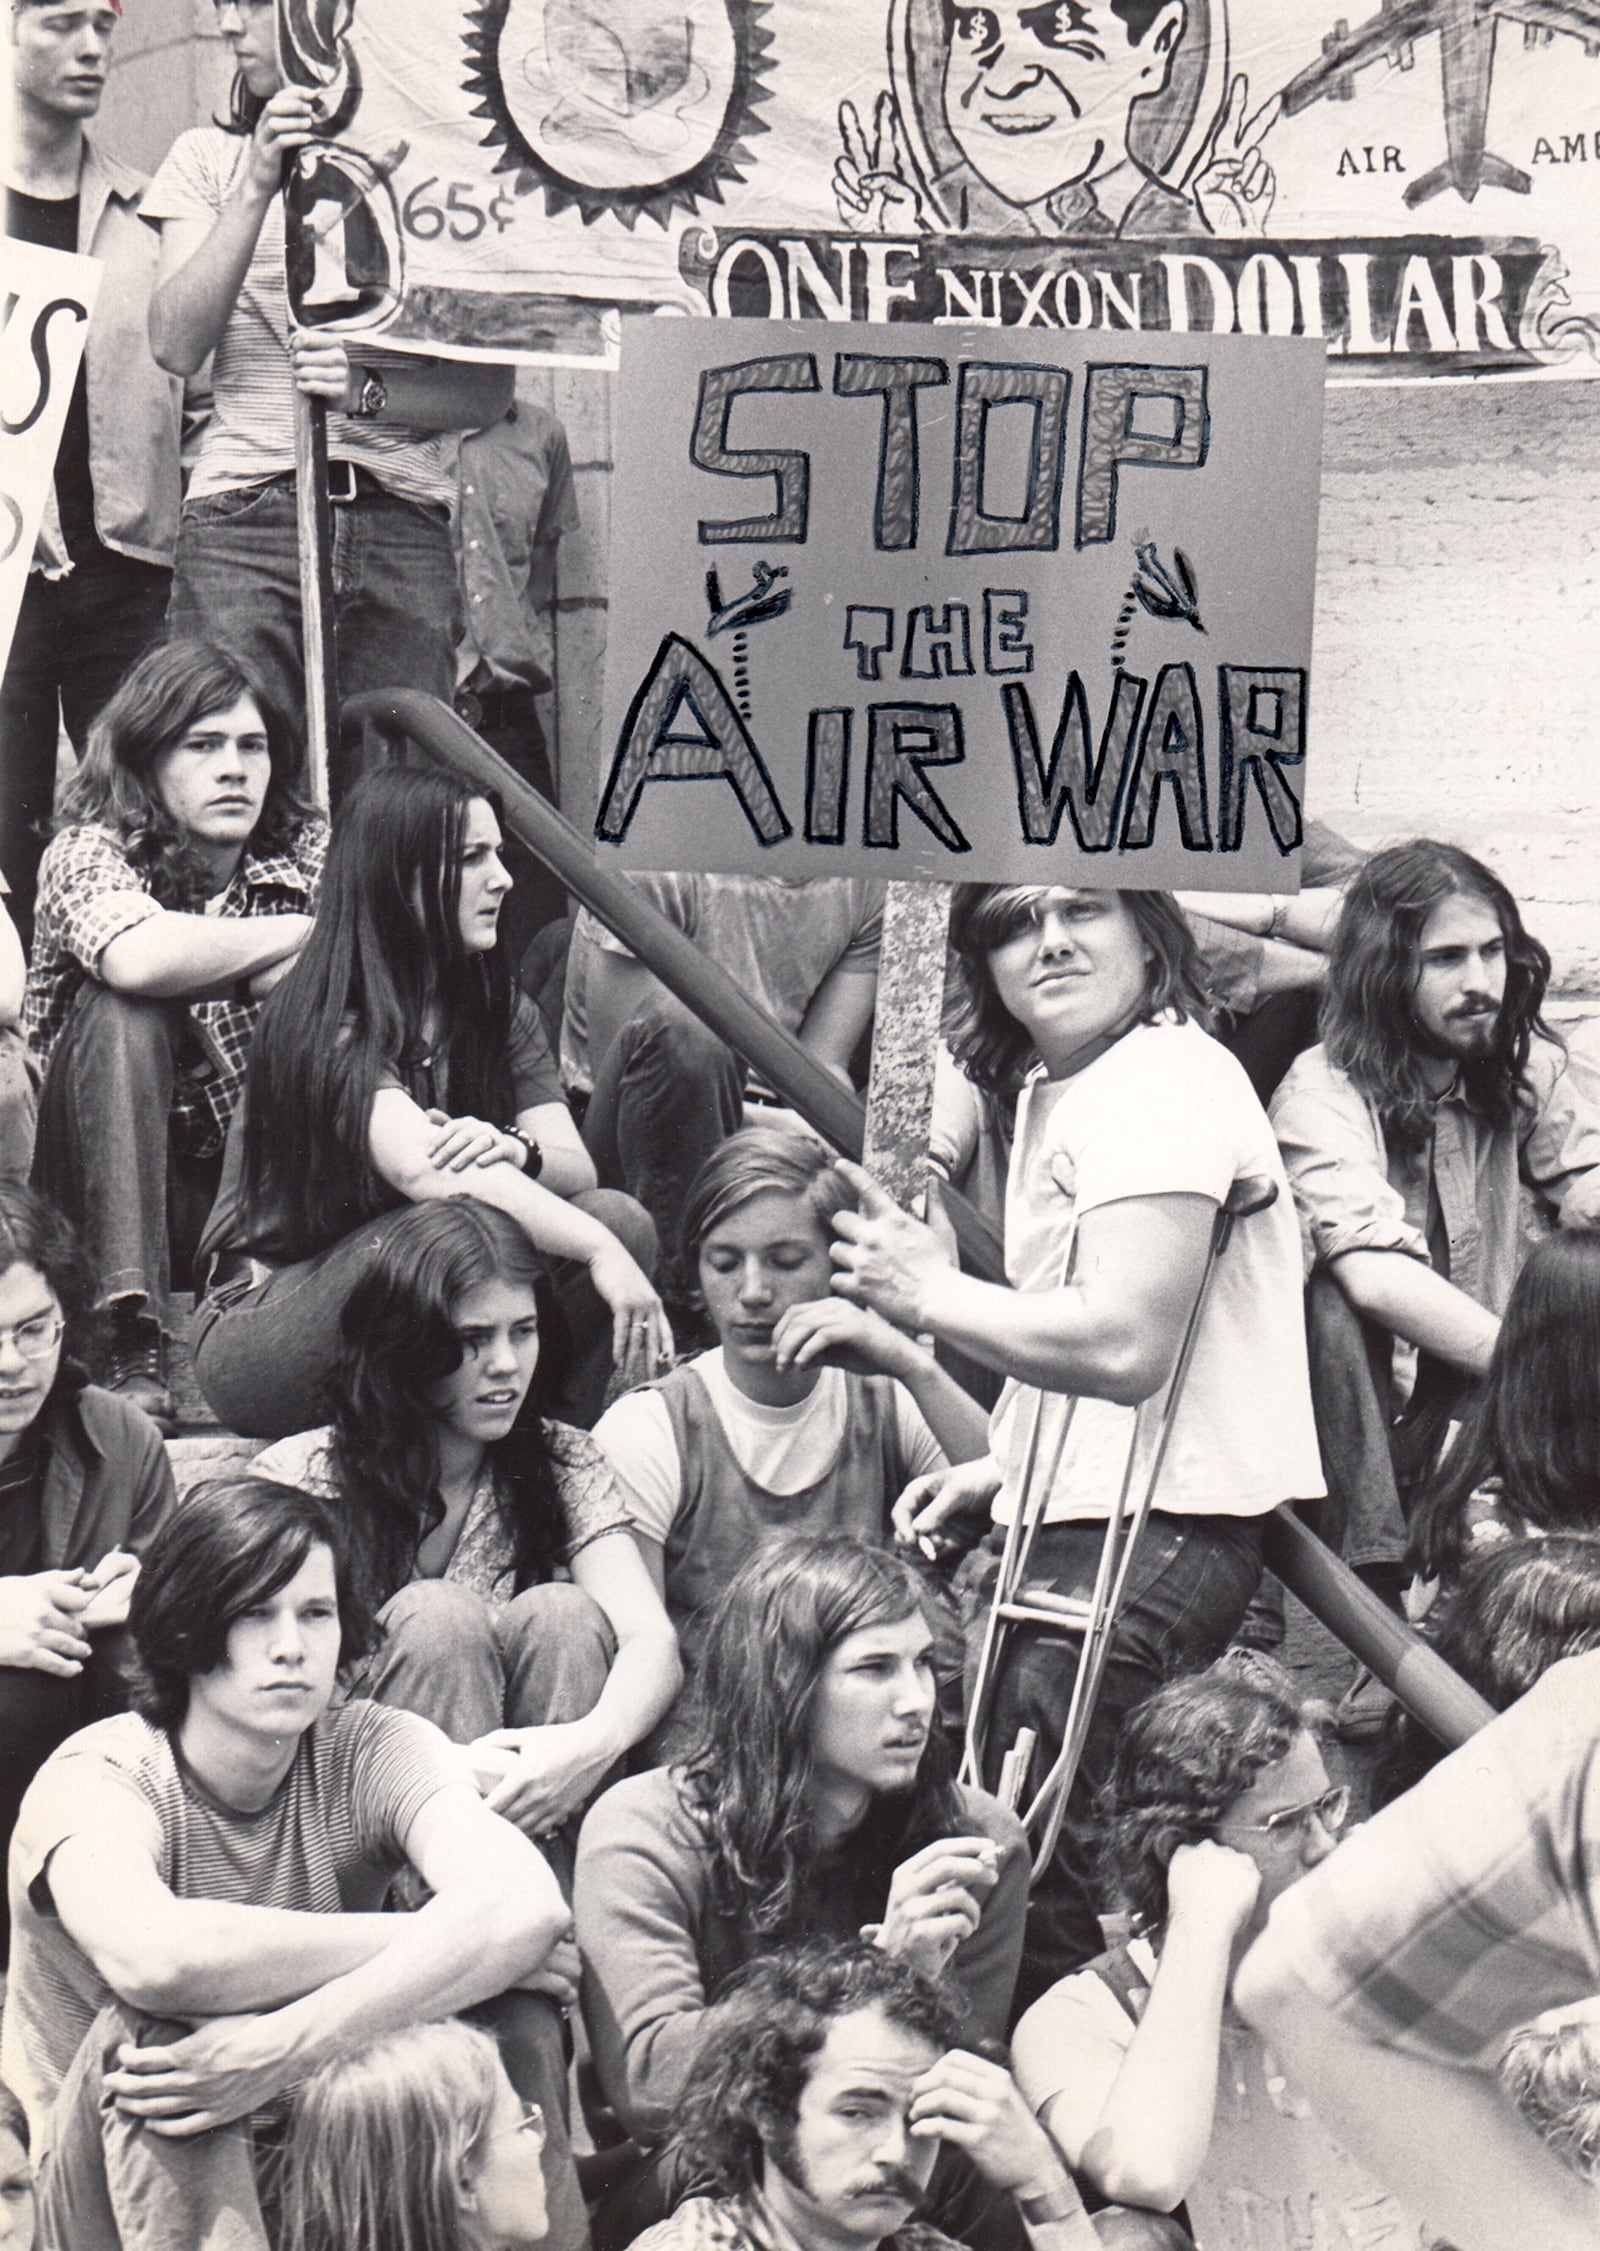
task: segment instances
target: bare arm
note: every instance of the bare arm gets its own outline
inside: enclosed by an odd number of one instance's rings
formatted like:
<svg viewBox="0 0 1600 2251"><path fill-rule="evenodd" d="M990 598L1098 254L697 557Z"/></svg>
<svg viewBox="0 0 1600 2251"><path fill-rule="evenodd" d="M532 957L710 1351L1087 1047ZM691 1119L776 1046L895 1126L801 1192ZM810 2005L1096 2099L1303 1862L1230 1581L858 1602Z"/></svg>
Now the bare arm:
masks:
<svg viewBox="0 0 1600 2251"><path fill-rule="evenodd" d="M1284 941L1290 946L1326 953L1343 903L1343 891L1335 886L1305 889L1293 896L1268 894L1185 891L1173 894L1184 912L1213 920L1250 935Z"/></svg>
<svg viewBox="0 0 1600 2251"><path fill-rule="evenodd" d="M538 1145L544 1159L537 1178L552 1193L568 1199L597 1187L597 1172L564 1100L535 1105L517 1114L517 1127Z"/></svg>
<svg viewBox="0 0 1600 2251"><path fill-rule="evenodd" d="M20 937L2 898L0 898L0 1030L14 1029L20 1024L26 979L26 960Z"/></svg>
<svg viewBox="0 0 1600 2251"><path fill-rule="evenodd" d="M860 1212L837 1215L834 1289L913 1332L930 1331L986 1365L1041 1388L1135 1405L1155 1392L1169 1375L1208 1257L1215 1207L1206 1197L1186 1194L1131 1198L1094 1208L1079 1220L1074 1279L1059 1289L1021 1292L952 1272L933 1233L898 1210L859 1166L841 1165L862 1199Z"/></svg>
<svg viewBox="0 0 1600 2251"><path fill-rule="evenodd" d="M909 1390L948 1462L967 1461L986 1452L988 1421L983 1409L941 1368L928 1350L867 1307L832 1298L789 1308L773 1333L777 1366L835 1366L860 1372L888 1374Z"/></svg>
<svg viewBox="0 0 1600 2251"><path fill-rule="evenodd" d="M227 995L237 983L292 959L311 932L312 916L295 913L234 918L205 916L164 910L114 937L100 954L96 972L106 985L129 996L151 999L200 999Z"/></svg>
<svg viewBox="0 0 1600 2251"><path fill-rule="evenodd" d="M1497 1318L1421 1260L1399 1251L1355 1250L1332 1261L1330 1271L1353 1307L1362 1315L1439 1358L1478 1376L1486 1375L1500 1324Z"/></svg>
<svg viewBox="0 0 1600 2251"><path fill-rule="evenodd" d="M1441 2237L1463 2251L1503 2251L1507 2245L1537 2245L1540 2251L1589 2251L1596 2239L1596 2194L1558 2160L1519 2119L1494 2080L1477 2073L1411 2057L1360 2037L1331 2012L1294 1973L1270 1927L1241 1965L1234 1987L1237 2004L1340 2140Z"/></svg>
<svg viewBox="0 0 1600 2251"><path fill-rule="evenodd" d="M816 1060L838 1077L848 1082L850 1061L873 1015L877 988L877 968L874 962L841 961L830 971L813 996L800 1027L799 1038Z"/></svg>

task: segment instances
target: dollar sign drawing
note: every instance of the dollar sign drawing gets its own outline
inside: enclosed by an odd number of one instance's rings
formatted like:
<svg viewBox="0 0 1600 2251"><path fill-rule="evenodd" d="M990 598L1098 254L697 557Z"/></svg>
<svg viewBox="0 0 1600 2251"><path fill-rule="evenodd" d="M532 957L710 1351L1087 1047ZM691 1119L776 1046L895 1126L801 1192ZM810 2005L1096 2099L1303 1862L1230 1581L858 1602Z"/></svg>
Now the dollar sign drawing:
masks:
<svg viewBox="0 0 1600 2251"><path fill-rule="evenodd" d="M510 225L515 206L515 199L502 191L494 197L488 208L488 214L498 230L503 232Z"/></svg>

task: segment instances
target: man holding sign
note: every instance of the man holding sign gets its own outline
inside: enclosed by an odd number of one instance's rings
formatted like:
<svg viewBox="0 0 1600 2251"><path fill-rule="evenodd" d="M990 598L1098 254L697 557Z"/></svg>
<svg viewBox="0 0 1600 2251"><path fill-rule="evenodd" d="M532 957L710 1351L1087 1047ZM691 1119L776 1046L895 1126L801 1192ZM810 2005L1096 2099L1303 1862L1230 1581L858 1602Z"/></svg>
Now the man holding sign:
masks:
<svg viewBox="0 0 1600 2251"><path fill-rule="evenodd" d="M11 23L14 129L5 166L7 236L59 252L90 254L102 264L100 288L70 403L0 695L0 859L23 937L31 931L34 888L53 794L60 723L81 750L90 720L162 626L178 513L180 387L155 366L145 334L156 247L136 217L144 179L100 150L85 128L100 106L119 9L108 0L13 0ZM26 439L15 401L7 400L7 438ZM43 433L51 426L42 395L29 426Z"/></svg>

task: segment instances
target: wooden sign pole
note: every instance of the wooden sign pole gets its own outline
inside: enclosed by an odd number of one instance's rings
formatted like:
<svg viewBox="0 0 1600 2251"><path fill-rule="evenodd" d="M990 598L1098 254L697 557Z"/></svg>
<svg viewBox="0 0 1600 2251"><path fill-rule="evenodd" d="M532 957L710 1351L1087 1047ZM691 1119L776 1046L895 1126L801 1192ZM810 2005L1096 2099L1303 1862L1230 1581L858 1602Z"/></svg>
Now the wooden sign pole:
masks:
<svg viewBox="0 0 1600 2251"><path fill-rule="evenodd" d="M307 746L307 787L313 803L325 812L330 806L330 749L337 736L339 704L333 606L332 529L328 477L326 402L295 390L296 486Z"/></svg>
<svg viewBox="0 0 1600 2251"><path fill-rule="evenodd" d="M934 1073L942 1005L951 888L934 881L891 881L887 887L867 1109L864 1166L902 1207L922 1215L927 1184L927 1156L933 1106Z"/></svg>

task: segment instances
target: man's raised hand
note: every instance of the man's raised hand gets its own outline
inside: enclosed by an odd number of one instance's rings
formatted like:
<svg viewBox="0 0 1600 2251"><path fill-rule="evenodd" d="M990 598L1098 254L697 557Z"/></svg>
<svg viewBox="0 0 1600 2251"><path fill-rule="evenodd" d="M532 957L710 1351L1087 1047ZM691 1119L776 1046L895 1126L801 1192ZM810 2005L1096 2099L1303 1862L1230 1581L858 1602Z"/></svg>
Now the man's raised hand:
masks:
<svg viewBox="0 0 1600 2251"><path fill-rule="evenodd" d="M834 1292L854 1302L863 1304L911 1334L925 1328L924 1308L951 1273L942 1246L932 1230L903 1212L862 1167L840 1158L835 1165L857 1194L858 1210L837 1212L833 1222L835 1237L831 1250Z"/></svg>

